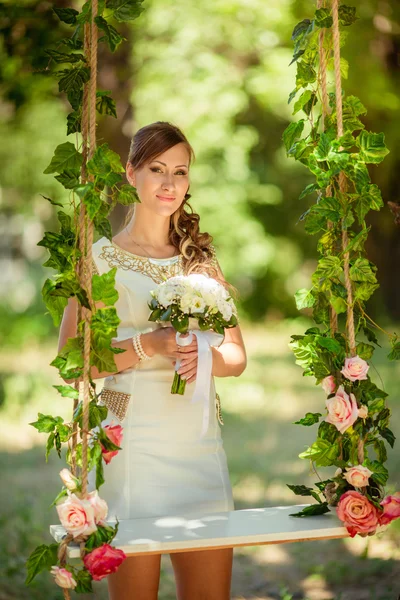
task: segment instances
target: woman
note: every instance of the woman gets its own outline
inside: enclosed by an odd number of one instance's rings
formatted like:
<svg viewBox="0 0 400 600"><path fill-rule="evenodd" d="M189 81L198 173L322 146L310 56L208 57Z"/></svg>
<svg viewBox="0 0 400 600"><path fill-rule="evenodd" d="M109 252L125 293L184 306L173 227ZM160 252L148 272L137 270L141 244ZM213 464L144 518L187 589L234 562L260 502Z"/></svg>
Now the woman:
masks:
<svg viewBox="0 0 400 600"><path fill-rule="evenodd" d="M186 138L178 128L167 122L158 122L141 128L133 138L126 168L127 181L135 187L141 202L131 206L123 229L110 241L103 236L93 246L94 269L101 274L117 266L116 282L119 298L115 306L121 321L113 345L126 351L115 355L116 373L100 372L92 366L92 378L106 378L102 395L109 410L103 426L121 424L123 428L122 450L104 467L105 484L100 488L100 496L108 502L110 518L125 519L218 512L234 509L226 458L215 408L216 394L213 377L239 376L246 368L246 354L239 325L226 331L222 345L212 348L212 372L209 402L210 417L206 434L200 438L203 408L200 403L190 404L197 373L197 337L185 347L177 346L174 328L148 322L150 293L165 277L194 272L206 272L229 287L221 272L209 234L199 232L199 215L188 211L189 169L194 153ZM233 549L221 549L171 553L179 600L227 600L230 596ZM128 557L116 572L108 577L110 600L152 600L157 598L159 582L161 554ZM76 333L76 302L73 297L66 308L60 332L59 349ZM184 395L170 394L175 362L179 358L181 362L179 371L187 382ZM89 475L89 489L94 489L94 472Z"/></svg>

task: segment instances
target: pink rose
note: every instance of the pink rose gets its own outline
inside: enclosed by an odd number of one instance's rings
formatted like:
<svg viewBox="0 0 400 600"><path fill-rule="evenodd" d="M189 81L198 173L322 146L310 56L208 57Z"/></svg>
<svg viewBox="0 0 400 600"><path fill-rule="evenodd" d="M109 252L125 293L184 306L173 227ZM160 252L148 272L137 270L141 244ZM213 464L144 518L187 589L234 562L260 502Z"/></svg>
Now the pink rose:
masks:
<svg viewBox="0 0 400 600"><path fill-rule="evenodd" d="M80 499L73 493L69 493L67 499L56 504L56 509L61 523L68 533L71 533L75 538L81 535L89 535L98 529L95 523L94 510L89 500Z"/></svg>
<svg viewBox="0 0 400 600"><path fill-rule="evenodd" d="M122 441L123 437L123 429L121 425L117 425L113 426L112 425L108 425L103 428L108 438L116 445L121 446ZM110 451L105 448L100 442L102 449L102 455L107 465L113 457L117 455L119 451L117 450Z"/></svg>
<svg viewBox="0 0 400 600"><path fill-rule="evenodd" d="M384 508L384 510L380 517L380 524L385 525L389 523L395 519L400 518L400 490L394 494L386 496L381 504Z"/></svg>
<svg viewBox="0 0 400 600"><path fill-rule="evenodd" d="M346 469L346 473L344 473L344 477L348 482L351 485L359 488L368 486L369 481L369 477L374 473L366 467L361 465L357 465Z"/></svg>
<svg viewBox="0 0 400 600"><path fill-rule="evenodd" d="M358 417L365 419L368 415L368 408L366 405L362 405L358 410Z"/></svg>
<svg viewBox="0 0 400 600"><path fill-rule="evenodd" d="M83 560L85 568L89 571L92 577L95 581L99 581L110 574L116 572L121 563L125 560L126 556L122 550L113 547L108 544L103 544L103 545L93 550L91 553L84 556Z"/></svg>
<svg viewBox="0 0 400 600"><path fill-rule="evenodd" d="M339 431L343 434L358 418L358 409L355 396L351 392L350 397L344 390L343 386L340 386L337 391L335 396L327 399L325 403L329 413L325 419L329 423L334 424Z"/></svg>
<svg viewBox="0 0 400 600"><path fill-rule="evenodd" d="M102 499L98 494L98 490L88 493L88 499L94 511L94 518L96 524L101 524L106 519L108 512L108 506L105 500Z"/></svg>
<svg viewBox="0 0 400 600"><path fill-rule="evenodd" d="M322 380L322 387L324 391L327 395L329 395L335 391L336 387L336 383L333 375L329 375Z"/></svg>
<svg viewBox="0 0 400 600"><path fill-rule="evenodd" d="M374 533L379 523L379 513L377 509L365 496L354 490L349 490L342 495L336 509L338 518L342 520L351 537L353 537L358 533Z"/></svg>
<svg viewBox="0 0 400 600"><path fill-rule="evenodd" d="M65 487L71 491L73 491L77 488L79 484L79 480L75 477L73 475L69 469L65 468L61 470L59 474Z"/></svg>
<svg viewBox="0 0 400 600"><path fill-rule="evenodd" d="M341 372L344 376L351 381L362 380L367 380L367 373L369 369L369 366L366 361L362 359L358 356L353 357L345 358L345 364Z"/></svg>
<svg viewBox="0 0 400 600"><path fill-rule="evenodd" d="M61 568L57 566L52 566L50 571L54 578L56 584L62 588L70 589L74 589L77 585L77 583L73 577L71 572L64 568Z"/></svg>

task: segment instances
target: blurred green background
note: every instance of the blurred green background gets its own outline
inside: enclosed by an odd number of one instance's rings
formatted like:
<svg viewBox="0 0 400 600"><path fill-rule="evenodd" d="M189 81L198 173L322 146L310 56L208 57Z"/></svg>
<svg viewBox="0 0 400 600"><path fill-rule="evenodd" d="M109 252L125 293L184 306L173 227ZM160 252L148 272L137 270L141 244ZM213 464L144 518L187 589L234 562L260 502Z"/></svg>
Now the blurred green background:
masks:
<svg viewBox="0 0 400 600"><path fill-rule="evenodd" d="M288 345L291 334L300 334L313 323L307 310L299 315L292 296L297 289L308 286L317 261L316 236L306 236L299 218L314 200L297 196L310 181L306 168L287 158L280 136L292 118L287 98L294 85L296 66L291 64L291 30L300 19L312 17L315 3L297 0L146 0L144 13L131 25L117 26L128 41L113 55L101 44L99 56L99 89L110 90L117 103L118 118L99 118L98 141L105 141L126 160L131 136L142 125L165 119L181 127L194 147L197 158L191 170L191 205L201 216L201 229L212 234L224 275L239 289L241 325L248 354L248 367L240 379L217 379L225 423L223 432L237 508L309 502L292 494L285 483L311 484L316 478L298 455L314 437L314 429L292 425L307 411L321 410L325 398L295 363ZM41 300L41 286L50 273L41 266L47 255L37 244L45 231L57 228L56 211L41 195L66 204L68 198L62 185L44 173L56 145L66 141L67 100L59 97L56 79L47 73L44 51L69 32L52 13L50 1L0 2L1 39L0 44L0 249L1 271L0 302L0 600L62 598L48 575L39 576L31 588L24 588L23 562L36 545L49 541L48 524L57 521L55 510L48 508L60 487L58 472L66 463L54 456L44 463L44 438L28 425L41 411L70 418L69 400L60 398L50 385L59 383L55 369L48 365L56 354L58 334ZM387 202L399 202L400 138L400 5L386 0L365 0L355 3L360 19L349 30L343 54L350 64L349 79L342 82L347 95L356 94L369 111L364 120L367 131L384 132L390 153L381 165L370 167L371 178L381 189L386 206L379 213L371 212L366 219L372 227L366 247L369 258L377 265L380 288L368 304L368 313L386 332L400 332L400 235ZM400 522L373 538L252 547L235 550L232 598L335 600L397 600L400 590ZM389 344L384 334L377 331L382 348L373 356L371 378L389 393L393 431L400 436L399 365L388 361ZM161 600L175 599L172 569L165 555L160 586ZM400 488L400 459L397 447L389 453L389 493ZM114 234L124 221L121 207L111 215ZM105 585L98 585L97 595L105 599ZM73 2L58 1L57 7L74 6ZM326 469L320 469L322 479L330 475Z"/></svg>

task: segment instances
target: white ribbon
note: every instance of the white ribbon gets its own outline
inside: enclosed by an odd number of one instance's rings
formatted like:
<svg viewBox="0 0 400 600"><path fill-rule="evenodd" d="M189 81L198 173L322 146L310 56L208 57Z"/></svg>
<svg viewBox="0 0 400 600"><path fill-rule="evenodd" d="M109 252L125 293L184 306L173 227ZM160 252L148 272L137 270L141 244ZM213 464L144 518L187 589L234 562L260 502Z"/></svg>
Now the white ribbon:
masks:
<svg viewBox="0 0 400 600"><path fill-rule="evenodd" d="M211 346L217 347L224 341L224 335L210 330L203 331L201 330L189 330L187 337L181 337L180 333L176 331L176 341L179 346L189 346L193 339L193 335L197 336L198 350L198 363L195 387L191 401L191 403L195 403L203 401L203 420L202 424L201 439L208 430L209 422L209 417L210 389L212 366L212 355ZM178 371L182 360L178 358L175 367L175 371Z"/></svg>

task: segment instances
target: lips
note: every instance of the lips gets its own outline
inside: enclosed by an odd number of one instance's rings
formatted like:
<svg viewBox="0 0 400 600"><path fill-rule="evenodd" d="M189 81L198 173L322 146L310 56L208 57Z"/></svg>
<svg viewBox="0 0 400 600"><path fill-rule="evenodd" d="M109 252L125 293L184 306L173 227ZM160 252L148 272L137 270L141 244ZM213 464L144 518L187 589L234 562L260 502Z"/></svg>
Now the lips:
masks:
<svg viewBox="0 0 400 600"><path fill-rule="evenodd" d="M157 195L157 196L161 201L170 202L174 201L175 199L175 197L168 197Z"/></svg>

